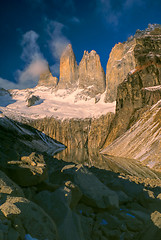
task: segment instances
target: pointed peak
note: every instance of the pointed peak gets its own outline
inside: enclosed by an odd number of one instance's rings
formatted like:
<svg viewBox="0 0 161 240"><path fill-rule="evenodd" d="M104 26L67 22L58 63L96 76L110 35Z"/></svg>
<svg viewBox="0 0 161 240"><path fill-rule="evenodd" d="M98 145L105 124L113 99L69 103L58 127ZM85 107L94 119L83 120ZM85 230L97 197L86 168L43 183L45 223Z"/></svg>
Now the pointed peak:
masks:
<svg viewBox="0 0 161 240"><path fill-rule="evenodd" d="M93 49L90 53L90 55L96 55L98 53L94 50Z"/></svg>
<svg viewBox="0 0 161 240"><path fill-rule="evenodd" d="M74 54L72 47L71 43L70 45L69 43L65 48L63 52L62 53L61 57L66 56L70 56L68 55Z"/></svg>
<svg viewBox="0 0 161 240"><path fill-rule="evenodd" d="M83 57L96 57L94 56L98 55L96 51L95 50L91 50L91 52L89 52L85 50L84 53Z"/></svg>

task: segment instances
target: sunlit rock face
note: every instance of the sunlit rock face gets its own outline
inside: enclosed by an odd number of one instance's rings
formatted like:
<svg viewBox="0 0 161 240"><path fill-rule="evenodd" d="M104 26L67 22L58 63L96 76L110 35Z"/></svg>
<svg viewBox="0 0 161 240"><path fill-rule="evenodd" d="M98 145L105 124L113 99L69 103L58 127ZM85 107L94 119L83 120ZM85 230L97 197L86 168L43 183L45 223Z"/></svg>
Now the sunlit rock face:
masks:
<svg viewBox="0 0 161 240"><path fill-rule="evenodd" d="M117 86L124 81L128 73L133 73L145 67L145 65L150 65L153 63L160 64L161 58L161 29L160 25L156 26L150 25L146 30L142 31L138 30L134 36L127 41L123 43L116 44L112 50L107 64L106 73L106 91L107 89L106 101L111 101L111 102L115 100L117 95ZM147 83L151 80L150 79L153 74L146 74L147 84L151 85L151 83Z"/></svg>
<svg viewBox="0 0 161 240"><path fill-rule="evenodd" d="M57 77L53 77L51 72L49 66L48 66L47 70L41 74L40 73L39 83L38 81L38 86L54 87L56 87L58 82L58 81Z"/></svg>
<svg viewBox="0 0 161 240"><path fill-rule="evenodd" d="M60 76L59 81L58 88L69 88L74 87L77 85L78 77L78 68L74 52L73 51L72 46L70 43L65 49L62 54L60 60Z"/></svg>
<svg viewBox="0 0 161 240"><path fill-rule="evenodd" d="M133 54L135 62L135 68L124 77L124 81L117 86L116 111L116 115L111 127L111 130L107 138L105 146L107 146L113 141L127 130L133 123L139 119L143 112L147 110L148 106L151 106L160 100L161 95L160 91L161 79L161 27L153 28L139 32L137 31L136 37L130 40L133 45ZM111 94L114 92L109 88ZM120 71L121 72L125 68L121 68ZM124 44L127 45L130 43L128 42ZM111 82L113 80L111 77Z"/></svg>
<svg viewBox="0 0 161 240"><path fill-rule="evenodd" d="M136 63L134 55L134 49L136 42L136 40L132 40L134 41L123 43L119 43L115 45L110 54L106 69L106 88L107 92L106 97L106 101L108 101L112 102L116 100L117 90L117 86L124 80L128 73L136 67Z"/></svg>
<svg viewBox="0 0 161 240"><path fill-rule="evenodd" d="M127 79L122 83L118 87L117 92L116 115L113 122L111 127L111 131L108 136L106 142L105 146L109 145L111 142L125 132L135 121L139 119L143 112L147 110L147 108L153 105L158 102L161 98L161 66L152 63L152 64L140 70L139 70L132 74L128 75Z"/></svg>
<svg viewBox="0 0 161 240"><path fill-rule="evenodd" d="M79 65L79 88L85 89L87 94L92 97L95 97L97 94L102 93L105 91L105 74L103 68L102 68L99 55L93 50L89 53L87 52L89 51L84 51L84 54L82 59Z"/></svg>
<svg viewBox="0 0 161 240"><path fill-rule="evenodd" d="M99 55L93 50L89 53L87 52L89 51L84 51L84 54L82 59L78 67L74 53L71 44L69 44L65 49L60 59L60 77L58 86L58 90L60 87L61 89L66 88L72 89L78 87L84 90L82 95L89 97L94 97L99 94L103 93L105 90L105 74L103 68L102 68Z"/></svg>

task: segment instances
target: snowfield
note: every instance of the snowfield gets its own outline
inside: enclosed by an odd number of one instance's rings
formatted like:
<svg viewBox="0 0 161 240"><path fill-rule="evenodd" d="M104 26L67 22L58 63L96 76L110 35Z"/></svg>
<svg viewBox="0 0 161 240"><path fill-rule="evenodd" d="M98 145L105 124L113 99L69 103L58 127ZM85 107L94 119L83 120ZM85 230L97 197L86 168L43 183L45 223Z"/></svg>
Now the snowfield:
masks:
<svg viewBox="0 0 161 240"><path fill-rule="evenodd" d="M0 110L5 115L11 118L13 117L17 119L22 117L26 117L32 119L38 119L46 117L52 117L60 119L66 119L77 118L81 119L88 118L96 118L109 112L115 113L116 102L110 103L105 103L104 101L105 93L96 97L101 99L96 103L96 99L94 98L85 97L82 93L83 89L76 89L72 91L67 89L60 89L56 91L51 88L44 87L40 86L41 87L37 87L30 89L21 90L15 89L10 91L11 97L9 94L4 96L0 96ZM39 96L40 100L30 107L27 106L27 100L31 95Z"/></svg>

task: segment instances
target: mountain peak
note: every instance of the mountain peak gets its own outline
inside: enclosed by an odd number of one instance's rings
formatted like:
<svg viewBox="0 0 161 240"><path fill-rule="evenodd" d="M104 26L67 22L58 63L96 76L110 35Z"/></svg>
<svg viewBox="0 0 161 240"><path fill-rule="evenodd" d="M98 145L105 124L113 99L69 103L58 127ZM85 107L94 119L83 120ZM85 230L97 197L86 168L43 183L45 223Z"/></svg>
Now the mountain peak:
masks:
<svg viewBox="0 0 161 240"><path fill-rule="evenodd" d="M58 86L58 88L66 88L75 86L78 79L78 68L74 52L73 53L72 45L70 44L68 44L64 50L61 56L60 61L60 78Z"/></svg>
<svg viewBox="0 0 161 240"><path fill-rule="evenodd" d="M47 68L41 75L40 73L39 83L38 81L38 86L54 87L56 87L57 83L58 83L58 79L55 77L53 77L51 72L50 69L49 64Z"/></svg>
<svg viewBox="0 0 161 240"><path fill-rule="evenodd" d="M71 56L69 55L74 55L73 49L71 44L68 44L65 48L62 53L61 58Z"/></svg>

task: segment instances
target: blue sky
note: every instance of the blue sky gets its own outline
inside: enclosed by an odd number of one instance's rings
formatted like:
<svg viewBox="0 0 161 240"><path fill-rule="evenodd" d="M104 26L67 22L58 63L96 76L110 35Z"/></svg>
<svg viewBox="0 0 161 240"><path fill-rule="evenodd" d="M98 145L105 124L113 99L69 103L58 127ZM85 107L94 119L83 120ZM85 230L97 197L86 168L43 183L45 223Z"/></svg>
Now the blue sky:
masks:
<svg viewBox="0 0 161 240"><path fill-rule="evenodd" d="M102 65L105 71L110 51L116 43L126 41L129 36L134 34L137 29L145 29L149 23L161 23L161 0L80 0L6 0L2 0L0 4L0 82L0 87L9 88L21 88L32 87L36 85L40 72L45 69L48 62L54 76L59 76L59 59L62 51L67 44L71 43L76 56L77 63L79 63L83 55L84 50L95 50L100 56Z"/></svg>

